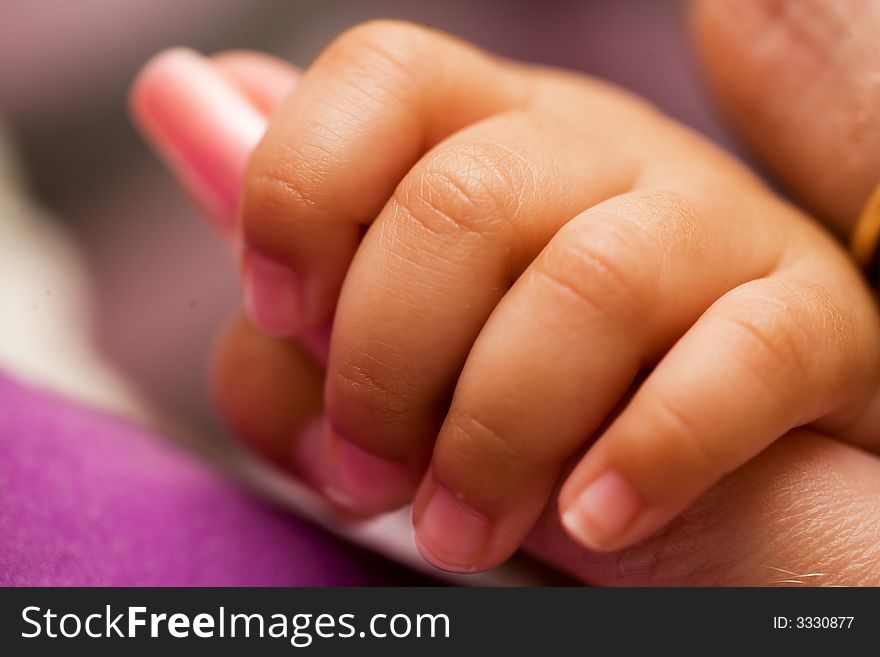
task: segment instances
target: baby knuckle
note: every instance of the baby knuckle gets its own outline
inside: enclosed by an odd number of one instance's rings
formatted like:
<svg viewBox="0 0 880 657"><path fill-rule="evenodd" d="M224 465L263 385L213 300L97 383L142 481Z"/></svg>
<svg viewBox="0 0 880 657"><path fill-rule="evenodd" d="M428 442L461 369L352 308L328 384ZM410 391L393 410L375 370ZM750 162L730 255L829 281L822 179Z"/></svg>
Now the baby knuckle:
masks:
<svg viewBox="0 0 880 657"><path fill-rule="evenodd" d="M803 281L788 281L786 288L792 309L789 313L797 324L802 327L806 339L813 345L817 339L822 339L839 354L848 352L855 358L859 357L855 346L859 341L854 317L843 308L838 298L826 287L821 284Z"/></svg>
<svg viewBox="0 0 880 657"><path fill-rule="evenodd" d="M405 390L406 384L378 362L364 355L338 359L327 375L328 398L332 400L334 406L347 408L353 417L368 417L373 420L391 425L397 425L411 408L411 401Z"/></svg>
<svg viewBox="0 0 880 657"><path fill-rule="evenodd" d="M809 374L808 357L801 345L800 330L793 321L782 318L769 318L757 313L747 315L730 317L730 322L737 334L736 343L744 355L742 362L755 380L762 381L780 396L787 396L791 384L800 385Z"/></svg>
<svg viewBox="0 0 880 657"><path fill-rule="evenodd" d="M578 230L563 231L560 235L561 239L554 240L539 262L538 274L564 295L572 298L589 311L618 321L630 319L640 308L644 308L640 288L633 279L638 268L632 261L631 252L622 236L614 231Z"/></svg>
<svg viewBox="0 0 880 657"><path fill-rule="evenodd" d="M298 216L320 204L326 191L321 183L327 166L320 158L308 158L301 149L283 148L282 152L262 153L251 162L243 192L241 211L243 228L247 237L260 232L263 224L283 224L291 224Z"/></svg>
<svg viewBox="0 0 880 657"><path fill-rule="evenodd" d="M642 197L641 201L649 208L650 212L642 212L640 216L651 217L649 229L651 238L657 242L664 243L667 239L672 243L700 244L701 240L703 222L700 214L692 201L681 193L670 191L655 191Z"/></svg>
<svg viewBox="0 0 880 657"><path fill-rule="evenodd" d="M497 234L514 222L521 207L523 190L527 176L527 166L519 157L503 146L489 143L480 143L441 150L407 176L396 189L392 199L403 219L416 221L423 229L439 236L459 236L467 233L489 236Z"/></svg>
<svg viewBox="0 0 880 657"><path fill-rule="evenodd" d="M432 52L436 49L440 37L423 26L401 20L377 19L359 24L346 30L329 45L322 56L323 60L329 60L338 65L364 70L404 73L408 75L413 73L418 65L433 58Z"/></svg>
<svg viewBox="0 0 880 657"><path fill-rule="evenodd" d="M456 479L460 470L481 472L487 478L502 480L516 472L520 472L525 463L534 468L535 466L513 439L507 430L478 409L470 408L453 408L447 416L443 429L443 449L435 454L434 467L438 470L437 474L445 480L452 481Z"/></svg>
<svg viewBox="0 0 880 657"><path fill-rule="evenodd" d="M616 200L614 207L614 215L627 225L630 241L646 247L650 245L668 254L673 254L678 259L685 258L690 261L699 260L707 251L706 213L701 210L699 203L679 192L665 189L658 189L637 193Z"/></svg>
<svg viewBox="0 0 880 657"><path fill-rule="evenodd" d="M684 463L688 470L703 473L727 472L732 458L725 445L712 439L693 417L693 409L688 408L683 402L664 395L658 395L654 401L654 424L657 436L665 436L667 441L672 444L661 445L661 456L674 454Z"/></svg>
<svg viewBox="0 0 880 657"><path fill-rule="evenodd" d="M842 312L829 290L820 285L804 282L786 281L782 284L766 283L751 287L752 296L742 312L731 314L730 321L738 335L737 340L747 355L743 361L757 378L775 386L777 392L796 391L815 380L821 363L828 363L826 357L829 347L836 352L848 345L852 327L851 320ZM824 378L835 369L822 368Z"/></svg>

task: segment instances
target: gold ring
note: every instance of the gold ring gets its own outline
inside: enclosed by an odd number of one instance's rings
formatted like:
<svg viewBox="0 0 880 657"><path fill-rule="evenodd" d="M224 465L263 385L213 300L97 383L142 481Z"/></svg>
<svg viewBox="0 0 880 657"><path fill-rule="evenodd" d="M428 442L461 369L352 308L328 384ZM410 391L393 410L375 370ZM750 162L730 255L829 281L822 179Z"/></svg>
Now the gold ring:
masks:
<svg viewBox="0 0 880 657"><path fill-rule="evenodd" d="M872 267L872 261L878 260L878 243L880 243L880 184L873 191L859 216L850 244L851 253L860 266L866 269ZM871 283L877 283L873 279Z"/></svg>

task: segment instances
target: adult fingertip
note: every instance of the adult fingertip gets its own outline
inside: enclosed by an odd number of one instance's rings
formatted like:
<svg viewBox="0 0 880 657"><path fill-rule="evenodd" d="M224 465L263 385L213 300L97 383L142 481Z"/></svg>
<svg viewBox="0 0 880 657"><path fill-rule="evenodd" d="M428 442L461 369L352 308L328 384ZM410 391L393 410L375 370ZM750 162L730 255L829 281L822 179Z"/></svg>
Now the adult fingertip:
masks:
<svg viewBox="0 0 880 657"><path fill-rule="evenodd" d="M146 139L182 185L217 223L228 229L234 222L247 161L253 148L265 132L267 119L219 69L212 61L191 49L178 47L159 53L146 64L134 82L129 99L132 117Z"/></svg>

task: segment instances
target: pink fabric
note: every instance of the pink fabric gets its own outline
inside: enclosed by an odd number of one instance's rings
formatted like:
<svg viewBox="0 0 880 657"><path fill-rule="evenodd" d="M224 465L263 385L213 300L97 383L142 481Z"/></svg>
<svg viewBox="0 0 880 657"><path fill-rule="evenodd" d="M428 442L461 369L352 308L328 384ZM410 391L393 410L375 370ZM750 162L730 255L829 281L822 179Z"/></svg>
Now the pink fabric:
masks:
<svg viewBox="0 0 880 657"><path fill-rule="evenodd" d="M160 585L291 586L417 584L424 580L380 558L346 544L305 521L267 506L176 446L126 422L83 407L49 393L30 389L0 373L0 585Z"/></svg>

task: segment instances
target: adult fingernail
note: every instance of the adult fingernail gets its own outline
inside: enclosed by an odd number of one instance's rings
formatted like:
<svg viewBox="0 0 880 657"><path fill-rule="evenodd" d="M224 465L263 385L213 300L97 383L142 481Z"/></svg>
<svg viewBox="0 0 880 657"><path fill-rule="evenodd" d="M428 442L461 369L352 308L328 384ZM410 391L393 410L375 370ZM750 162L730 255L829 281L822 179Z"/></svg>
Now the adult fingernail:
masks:
<svg viewBox="0 0 880 657"><path fill-rule="evenodd" d="M424 558L439 568L455 572L471 572L476 571L490 533L490 523L489 519L469 506L444 487L435 484L428 501L416 522L415 530L417 547Z"/></svg>
<svg viewBox="0 0 880 657"><path fill-rule="evenodd" d="M296 333L301 319L301 291L299 278L294 271L285 265L249 250L245 250L242 259L244 286L245 306L252 321L257 328L268 335L279 337L288 337Z"/></svg>
<svg viewBox="0 0 880 657"><path fill-rule="evenodd" d="M582 490L562 514L562 523L570 535L588 548L601 550L617 541L633 522L644 507L644 502L638 493L620 472L612 468L595 479Z"/></svg>
<svg viewBox="0 0 880 657"><path fill-rule="evenodd" d="M328 465L327 486L324 492L331 500L350 511L364 515L369 515L390 510L404 503L412 492L413 485L413 474L407 465L375 456L340 436L328 425L325 434Z"/></svg>
<svg viewBox="0 0 880 657"><path fill-rule="evenodd" d="M143 133L185 188L216 222L229 229L234 222L246 164L252 150L265 132L267 119L208 58L188 49L178 48L163 52L148 63L138 77L132 90L130 103L133 116Z"/></svg>

